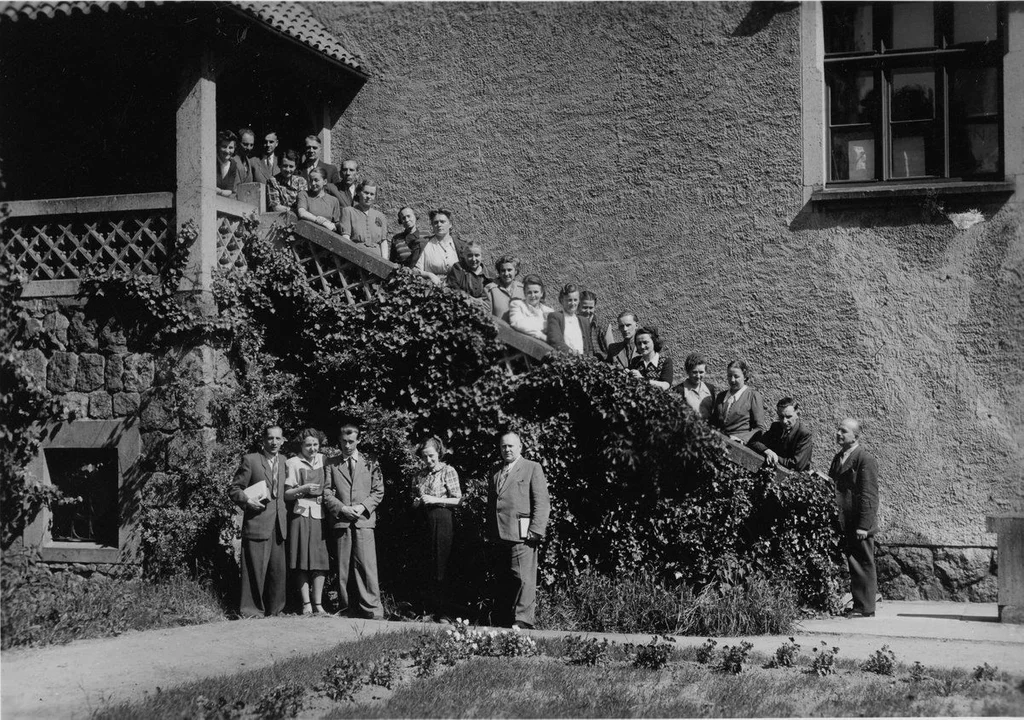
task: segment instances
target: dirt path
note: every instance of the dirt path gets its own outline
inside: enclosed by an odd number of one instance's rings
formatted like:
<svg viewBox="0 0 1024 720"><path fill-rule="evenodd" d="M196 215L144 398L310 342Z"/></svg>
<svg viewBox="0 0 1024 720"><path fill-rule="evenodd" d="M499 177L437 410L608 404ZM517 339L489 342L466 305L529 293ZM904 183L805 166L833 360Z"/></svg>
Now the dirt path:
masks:
<svg viewBox="0 0 1024 720"><path fill-rule="evenodd" d="M208 677L240 672L329 648L339 643L382 632L439 627L403 623L312 617L288 616L275 619L227 621L200 626L149 631L32 650L5 651L0 657L0 707L4 720L27 718L84 718L102 706L140 699L148 693ZM864 659L887 643L901 662L972 669L986 662L1018 675L1024 675L1024 626L1002 625L994 621L994 606L947 603L886 603L879 606L879 616L872 620L819 620L803 622L795 637L805 653L822 641L841 648L840 658ZM756 652L771 654L786 638L766 636L749 638ZM648 642L650 635L605 635L618 642ZM702 645L703 637L677 638L679 647ZM555 631L535 631L538 637L554 637L567 634ZM718 638L720 645L741 640Z"/></svg>

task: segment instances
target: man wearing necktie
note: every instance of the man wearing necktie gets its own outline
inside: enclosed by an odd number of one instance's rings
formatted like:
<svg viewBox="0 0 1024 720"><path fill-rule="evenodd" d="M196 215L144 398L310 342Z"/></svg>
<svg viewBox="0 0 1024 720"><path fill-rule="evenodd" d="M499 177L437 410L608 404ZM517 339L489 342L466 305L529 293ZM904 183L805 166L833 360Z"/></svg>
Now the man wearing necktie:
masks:
<svg viewBox="0 0 1024 720"><path fill-rule="evenodd" d="M521 457L521 441L516 433L510 432L501 436L499 447L502 462L494 468L488 486L488 534L496 544L495 565L499 579L495 602L496 622L503 620L513 627L532 628L535 621L538 546L546 531L550 510L547 482L540 464Z"/></svg>
<svg viewBox="0 0 1024 720"><path fill-rule="evenodd" d="M836 500L843 537L843 550L846 557L851 578L852 609L846 613L847 617L874 617L877 582L874 554L874 536L877 532L878 489L877 465L874 457L858 444L861 428L859 421L848 418L839 423L836 429L836 442L841 447L831 463L829 474L835 485Z"/></svg>
<svg viewBox="0 0 1024 720"><path fill-rule="evenodd" d="M279 614L284 608L286 599L286 562L287 516L284 495L286 471L285 460L279 455L284 439L281 426L271 425L264 429L261 452L244 455L228 491L232 501L244 511L242 535L240 615L244 617L260 617ZM247 493L247 488L255 488Z"/></svg>
<svg viewBox="0 0 1024 720"><path fill-rule="evenodd" d="M811 432L803 426L800 417L800 407L798 402L790 397L785 397L777 403L778 420L772 424L766 432L754 438L747 446L765 456L765 463L771 467L780 467L799 472L804 472L810 469L813 444L813 437Z"/></svg>
<svg viewBox="0 0 1024 720"><path fill-rule="evenodd" d="M337 564L339 612L369 619L382 619L383 613L379 590L374 530L376 521L375 510L384 497L384 486L378 462L358 451L360 428L355 422L345 422L340 429L339 446L343 453L324 462L326 483L331 492L325 493L323 501L332 530L331 543ZM350 584L355 592L350 596Z"/></svg>

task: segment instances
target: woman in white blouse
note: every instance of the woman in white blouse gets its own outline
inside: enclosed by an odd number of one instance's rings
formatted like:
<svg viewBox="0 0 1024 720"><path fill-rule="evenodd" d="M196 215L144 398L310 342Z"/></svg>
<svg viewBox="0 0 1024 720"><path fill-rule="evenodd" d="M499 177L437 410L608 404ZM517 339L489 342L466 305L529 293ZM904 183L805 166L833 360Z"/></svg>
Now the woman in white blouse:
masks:
<svg viewBox="0 0 1024 720"><path fill-rule="evenodd" d="M540 277L536 275L527 275L523 281L524 299L515 298L511 300L509 311L509 323L514 329L543 341L547 340L546 330L548 315L552 312L552 308L544 304L545 290L543 283Z"/></svg>
<svg viewBox="0 0 1024 720"><path fill-rule="evenodd" d="M287 460L286 465L287 469L285 499L291 506L288 530L288 566L296 575L303 607L302 614L323 614L322 599L325 576L330 567L330 562L326 540L323 531L323 517L322 500L325 489L313 476L313 471L323 469L323 455L318 451L325 436L316 429L304 429L299 435L300 454ZM310 592L310 580L312 576L312 598Z"/></svg>
<svg viewBox="0 0 1024 720"><path fill-rule="evenodd" d="M547 319L546 331L548 343L557 350L587 357L593 357L592 335L590 328L590 318L581 316L577 312L580 302L580 290L575 284L566 284L559 293L559 300L562 307L561 311L551 313Z"/></svg>

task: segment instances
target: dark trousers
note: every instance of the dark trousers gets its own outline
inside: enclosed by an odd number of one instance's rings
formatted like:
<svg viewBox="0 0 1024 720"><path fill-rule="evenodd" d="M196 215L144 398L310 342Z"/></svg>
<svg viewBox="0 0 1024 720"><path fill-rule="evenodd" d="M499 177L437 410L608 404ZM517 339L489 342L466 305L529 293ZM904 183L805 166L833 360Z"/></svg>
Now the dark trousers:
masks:
<svg viewBox="0 0 1024 720"><path fill-rule="evenodd" d="M339 612L352 612L361 616L383 619L383 611L380 598L374 532L374 528L360 528L352 526L345 529L332 531L332 542L337 564L338 578L338 594ZM348 590L350 574L353 578L357 597L350 599Z"/></svg>
<svg viewBox="0 0 1024 720"><path fill-rule="evenodd" d="M874 537L869 537L860 541L855 535L846 535L844 550L851 578L851 593L853 597L853 608L855 612L871 613L875 612L875 600L877 593L877 580L874 553Z"/></svg>
<svg viewBox="0 0 1024 720"><path fill-rule="evenodd" d="M499 540L495 544L494 566L496 575L495 610L493 622L500 625L510 625L514 622L525 622L531 625L535 624L536 605L536 578L538 559L538 549L525 543Z"/></svg>
<svg viewBox="0 0 1024 720"><path fill-rule="evenodd" d="M447 600L447 569L451 553L453 536L453 514L451 509L446 507L431 507L426 510L427 540L429 555L427 570L428 574L424 601L431 612L442 614L445 612Z"/></svg>
<svg viewBox="0 0 1024 720"><path fill-rule="evenodd" d="M286 544L275 531L273 539L267 540L243 539L241 559L241 585L240 614L244 617L262 617L266 615L277 615L284 609L286 600Z"/></svg>

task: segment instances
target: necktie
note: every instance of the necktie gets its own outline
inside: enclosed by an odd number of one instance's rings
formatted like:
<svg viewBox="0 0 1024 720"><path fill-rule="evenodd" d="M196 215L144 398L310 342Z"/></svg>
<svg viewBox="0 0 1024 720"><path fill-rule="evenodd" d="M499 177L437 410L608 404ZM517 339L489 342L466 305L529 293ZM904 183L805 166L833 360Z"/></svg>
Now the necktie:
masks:
<svg viewBox="0 0 1024 720"><path fill-rule="evenodd" d="M270 478L268 482L268 489L270 497L272 498L276 497L277 473L277 457L276 455L271 458L269 463L270 467Z"/></svg>
<svg viewBox="0 0 1024 720"><path fill-rule="evenodd" d="M354 459L350 456L347 461L348 468L348 472L351 480L354 480Z"/></svg>

